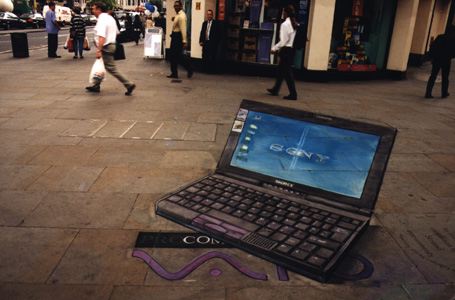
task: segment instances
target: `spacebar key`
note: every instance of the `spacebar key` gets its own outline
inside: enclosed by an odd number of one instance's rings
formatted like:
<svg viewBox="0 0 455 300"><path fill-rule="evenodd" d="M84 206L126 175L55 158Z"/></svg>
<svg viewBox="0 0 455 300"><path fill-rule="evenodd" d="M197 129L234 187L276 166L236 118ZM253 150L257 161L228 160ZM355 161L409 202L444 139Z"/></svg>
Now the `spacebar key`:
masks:
<svg viewBox="0 0 455 300"><path fill-rule="evenodd" d="M252 232L258 229L260 226L257 225L246 221L242 219L214 210L209 210L211 211L205 212L205 214L219 219L230 224L235 225L248 231Z"/></svg>

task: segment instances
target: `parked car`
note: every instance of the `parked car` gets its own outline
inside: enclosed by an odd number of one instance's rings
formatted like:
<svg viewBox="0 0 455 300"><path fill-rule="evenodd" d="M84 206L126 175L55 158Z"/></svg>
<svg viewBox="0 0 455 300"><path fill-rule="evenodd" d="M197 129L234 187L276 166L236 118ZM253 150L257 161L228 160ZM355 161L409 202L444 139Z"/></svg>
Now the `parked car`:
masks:
<svg viewBox="0 0 455 300"><path fill-rule="evenodd" d="M81 12L81 16L84 20L87 26L93 25L97 25L96 24L97 19L96 16L88 14L82 13Z"/></svg>
<svg viewBox="0 0 455 300"><path fill-rule="evenodd" d="M40 13L25 13L21 15L20 18L21 19L25 21L27 26L29 27L36 28L45 27L45 21L43 17Z"/></svg>
<svg viewBox="0 0 455 300"><path fill-rule="evenodd" d="M25 28L26 24L26 22L18 17L14 14L9 12L0 12L0 27L5 28L3 29L8 30L12 28Z"/></svg>

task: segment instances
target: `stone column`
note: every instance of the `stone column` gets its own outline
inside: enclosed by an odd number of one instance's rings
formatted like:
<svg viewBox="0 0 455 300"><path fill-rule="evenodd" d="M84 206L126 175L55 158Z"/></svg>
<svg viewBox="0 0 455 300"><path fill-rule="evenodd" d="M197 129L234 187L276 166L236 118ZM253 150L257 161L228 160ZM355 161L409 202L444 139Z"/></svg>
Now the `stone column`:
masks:
<svg viewBox="0 0 455 300"><path fill-rule="evenodd" d="M306 46L304 65L305 68L309 70L317 70L323 71L327 70L332 35L332 31L336 0L313 0L310 4L310 8L308 26L308 40Z"/></svg>
<svg viewBox="0 0 455 300"><path fill-rule="evenodd" d="M416 22L417 12L419 4L419 0L398 0L396 13L389 53L387 67L388 70L398 71L402 72L406 71L413 38L413 35Z"/></svg>

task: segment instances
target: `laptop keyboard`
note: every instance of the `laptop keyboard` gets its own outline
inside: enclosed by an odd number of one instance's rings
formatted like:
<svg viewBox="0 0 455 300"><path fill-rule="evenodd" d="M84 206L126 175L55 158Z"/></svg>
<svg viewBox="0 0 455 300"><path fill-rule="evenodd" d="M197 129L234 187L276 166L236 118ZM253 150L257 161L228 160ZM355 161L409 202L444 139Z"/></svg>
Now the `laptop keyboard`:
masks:
<svg viewBox="0 0 455 300"><path fill-rule="evenodd" d="M192 225L227 236L234 239L242 239L264 249L272 251L278 255L289 257L319 269L323 269L352 234L363 223L361 221L313 207L308 206L229 182L213 177L208 177L165 199L169 201L198 213L197 217L193 219Z"/></svg>

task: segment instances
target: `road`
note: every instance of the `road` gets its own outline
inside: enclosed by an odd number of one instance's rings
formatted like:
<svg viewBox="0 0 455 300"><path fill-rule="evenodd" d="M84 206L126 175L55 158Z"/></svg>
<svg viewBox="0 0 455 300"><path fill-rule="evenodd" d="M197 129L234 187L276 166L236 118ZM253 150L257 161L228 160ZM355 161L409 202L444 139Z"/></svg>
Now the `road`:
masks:
<svg viewBox="0 0 455 300"><path fill-rule="evenodd" d="M42 29L31 29L29 30L18 30L4 31L0 32L0 53L10 52L12 50L11 43L10 33L15 32L27 32L28 45L30 50L45 47L47 47L47 33ZM69 27L64 27L59 33L58 41L59 39L59 45L63 46L69 34ZM87 27L87 34L90 40L93 38L93 27Z"/></svg>

